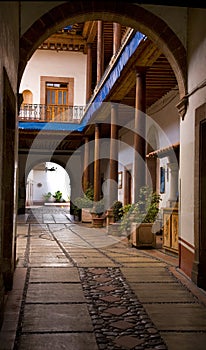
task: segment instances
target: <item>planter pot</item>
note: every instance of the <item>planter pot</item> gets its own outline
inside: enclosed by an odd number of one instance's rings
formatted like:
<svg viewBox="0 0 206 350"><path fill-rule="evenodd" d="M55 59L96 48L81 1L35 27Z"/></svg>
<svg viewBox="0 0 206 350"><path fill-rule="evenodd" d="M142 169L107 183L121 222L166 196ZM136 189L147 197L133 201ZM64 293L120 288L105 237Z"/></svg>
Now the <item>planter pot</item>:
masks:
<svg viewBox="0 0 206 350"><path fill-rule="evenodd" d="M156 234L152 231L153 223L132 223L131 226L131 232L130 243L136 247L138 248L141 247L151 247L155 248L156 246Z"/></svg>
<svg viewBox="0 0 206 350"><path fill-rule="evenodd" d="M82 215L81 210L76 211L76 210L73 211L74 219L74 220L79 222L80 220L81 222L81 213Z"/></svg>
<svg viewBox="0 0 206 350"><path fill-rule="evenodd" d="M103 227L104 225L104 220L105 220L104 216L99 216L95 214L92 214L92 227L99 228Z"/></svg>
<svg viewBox="0 0 206 350"><path fill-rule="evenodd" d="M74 221L80 222L80 220L79 215L74 215Z"/></svg>
<svg viewBox="0 0 206 350"><path fill-rule="evenodd" d="M106 213L106 226L108 226L113 223L114 223L114 217L113 210L112 209L108 209Z"/></svg>
<svg viewBox="0 0 206 350"><path fill-rule="evenodd" d="M92 215L90 211L91 211L91 208L82 208L82 222L87 223L91 223L92 221Z"/></svg>

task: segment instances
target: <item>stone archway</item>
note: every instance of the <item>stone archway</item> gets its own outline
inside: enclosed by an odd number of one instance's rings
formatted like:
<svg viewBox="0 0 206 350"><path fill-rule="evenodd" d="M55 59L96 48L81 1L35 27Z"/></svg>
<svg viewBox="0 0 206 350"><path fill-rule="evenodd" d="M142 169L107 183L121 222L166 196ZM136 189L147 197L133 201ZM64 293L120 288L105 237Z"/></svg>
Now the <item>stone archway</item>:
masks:
<svg viewBox="0 0 206 350"><path fill-rule="evenodd" d="M27 62L38 47L43 41L56 31L69 23L75 23L91 20L96 20L101 19L111 21L118 22L124 25L129 26L147 35L161 50L169 61L174 72L178 83L180 99L179 108L185 113L186 100L185 96L187 92L186 81L186 52L184 47L180 40L164 21L155 15L141 7L135 4L129 4L124 1L98 2L90 0L86 2L82 1L68 2L62 4L52 9L46 13L34 23L20 39L20 53L19 72L18 83L19 85Z"/></svg>
<svg viewBox="0 0 206 350"><path fill-rule="evenodd" d="M39 156L35 157L29 156L31 157L23 157L19 163L19 169L18 176L19 174L18 184L19 188L18 189L19 194L18 195L18 214L25 214L26 209L27 195L27 186L28 176L32 169L34 169L37 165L42 164L48 162L54 163L63 168L66 174L69 178L71 181L71 176L70 169L66 168L67 160L63 161L58 158L58 157L54 156L50 157L46 156Z"/></svg>
<svg viewBox="0 0 206 350"><path fill-rule="evenodd" d="M65 202L69 202L70 192L70 178L65 168L58 164L58 162L51 161L47 161L42 163L38 163L29 173L27 177L26 186L26 206L38 205L42 205L45 201L54 202L56 198L56 203L58 198L54 197L57 192L61 193L61 197L59 201Z"/></svg>

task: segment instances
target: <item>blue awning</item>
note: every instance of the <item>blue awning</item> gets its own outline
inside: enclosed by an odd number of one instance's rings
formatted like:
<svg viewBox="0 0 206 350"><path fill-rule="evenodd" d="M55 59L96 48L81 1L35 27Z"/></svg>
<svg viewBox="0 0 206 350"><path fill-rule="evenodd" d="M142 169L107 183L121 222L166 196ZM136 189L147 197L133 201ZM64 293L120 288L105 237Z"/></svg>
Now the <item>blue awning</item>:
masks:
<svg viewBox="0 0 206 350"><path fill-rule="evenodd" d="M20 121L19 124L19 129L43 130L56 131L76 131L80 132L83 130L83 126L81 124L71 123L66 123L58 122L60 123L54 122L24 122Z"/></svg>
<svg viewBox="0 0 206 350"><path fill-rule="evenodd" d="M102 103L106 98L119 77L120 77L122 71L125 66L139 45L141 41L146 39L146 36L139 32L136 32L132 39L129 42L124 48L122 52L115 65L109 74L101 89L100 90L96 95L94 99L91 103L84 116L81 122L85 124L86 125L87 124L94 113L94 112L98 110Z"/></svg>

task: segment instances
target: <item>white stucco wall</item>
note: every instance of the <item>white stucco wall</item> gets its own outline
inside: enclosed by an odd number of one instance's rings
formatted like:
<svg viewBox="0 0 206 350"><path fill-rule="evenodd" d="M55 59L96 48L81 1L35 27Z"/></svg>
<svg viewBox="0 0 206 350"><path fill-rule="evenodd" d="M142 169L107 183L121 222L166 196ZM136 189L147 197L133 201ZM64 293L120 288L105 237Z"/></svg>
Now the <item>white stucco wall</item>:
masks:
<svg viewBox="0 0 206 350"><path fill-rule="evenodd" d="M206 82L206 71L205 67L206 59L206 20L205 22L206 14L206 9L189 9L188 28L188 92L190 96L187 111L184 120L181 121L180 128L180 143L181 141L180 163L181 205L180 235L183 239L193 245L194 243L194 171L195 153L194 155L195 145L195 109L206 102L206 88L200 86Z"/></svg>
<svg viewBox="0 0 206 350"><path fill-rule="evenodd" d="M146 116L146 141L149 142L154 150L161 149L170 146L179 142L180 138L179 134L180 124L180 118L176 107L175 107L178 101L178 91L174 90L169 93L158 101L148 109ZM133 163L134 159L133 138L132 132L122 130L120 131L119 154L119 171L124 171L124 167L129 168L133 177ZM170 161L169 157L159 158L159 166L165 168L165 193L161 195L162 200L160 204L161 207L167 207L170 194L170 187L169 176L166 176L169 172L168 164ZM123 189L119 189L119 200L123 201ZM133 123L131 121L127 126L133 131Z"/></svg>
<svg viewBox="0 0 206 350"><path fill-rule="evenodd" d="M175 90L170 92L159 100L154 104L147 110L147 130L149 131L151 123L155 129L156 128L158 135L157 145L160 149L166 147L171 144L179 142L180 138L179 132L180 126L180 117L177 110L176 105L179 101L179 95L177 90Z"/></svg>
<svg viewBox="0 0 206 350"><path fill-rule="evenodd" d="M86 64L87 56L82 53L76 52L72 52L44 50L37 50L33 55L29 61L24 72L20 86L20 93L27 89L31 91L33 95L33 103L40 104L40 77L43 76L61 77L74 78L74 105L80 106L84 106L86 103Z"/></svg>

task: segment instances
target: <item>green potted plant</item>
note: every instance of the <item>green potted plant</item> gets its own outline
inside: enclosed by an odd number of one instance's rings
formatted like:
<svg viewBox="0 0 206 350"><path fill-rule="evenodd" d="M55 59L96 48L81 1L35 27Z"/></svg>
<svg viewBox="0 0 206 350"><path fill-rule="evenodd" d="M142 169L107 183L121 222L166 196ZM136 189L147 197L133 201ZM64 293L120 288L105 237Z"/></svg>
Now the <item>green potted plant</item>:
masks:
<svg viewBox="0 0 206 350"><path fill-rule="evenodd" d="M120 228L120 220L123 214L122 210L123 206L121 201L115 200L117 201L114 201L110 209L107 210L106 215L106 219L107 233L113 235L117 236L121 235Z"/></svg>
<svg viewBox="0 0 206 350"><path fill-rule="evenodd" d="M52 197L52 193L51 192L47 192L49 193L46 193L43 195L45 203L46 202L47 202L51 201Z"/></svg>
<svg viewBox="0 0 206 350"><path fill-rule="evenodd" d="M133 212L134 204L129 204L131 203L124 205L120 210L122 215L120 225L121 232L125 232L127 235L130 230L131 222L132 222Z"/></svg>
<svg viewBox="0 0 206 350"><path fill-rule="evenodd" d="M92 185L89 185L84 194L83 197L77 197L74 201L75 206L81 211L81 218L82 222L88 222L88 223L92 222L92 217L90 211L93 205L94 193Z"/></svg>
<svg viewBox="0 0 206 350"><path fill-rule="evenodd" d="M54 201L58 203L62 201L62 192L58 190L59 191L56 191L54 195L53 194L53 198L56 200Z"/></svg>
<svg viewBox="0 0 206 350"><path fill-rule="evenodd" d="M114 220L114 222L119 222L123 214L122 212L122 208L123 206L121 201L116 200L112 205L111 209L113 210Z"/></svg>
<svg viewBox="0 0 206 350"><path fill-rule="evenodd" d="M129 242L133 245L137 247L156 247L156 235L153 230L153 226L159 211L159 203L161 199L159 194L153 192L151 188L147 186L145 186L140 189L138 199L136 203L128 205L127 208L123 208L123 215L121 225L122 230L126 230L128 237Z"/></svg>

